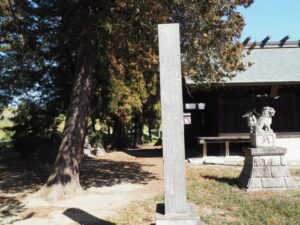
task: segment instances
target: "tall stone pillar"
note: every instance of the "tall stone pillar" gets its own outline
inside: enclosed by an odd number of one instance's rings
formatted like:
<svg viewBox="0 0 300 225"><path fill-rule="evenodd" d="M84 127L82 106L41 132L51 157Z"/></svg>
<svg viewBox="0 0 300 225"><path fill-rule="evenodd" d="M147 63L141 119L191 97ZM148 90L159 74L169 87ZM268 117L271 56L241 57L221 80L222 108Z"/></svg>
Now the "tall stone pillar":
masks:
<svg viewBox="0 0 300 225"><path fill-rule="evenodd" d="M196 211L192 204L187 203L186 196L185 167L184 136L183 113L182 85L181 64L180 45L179 24L166 24L162 25L158 25L159 49L160 73L161 106L162 114L163 149L164 171L164 187L165 205L157 205L156 225L200 225Z"/></svg>

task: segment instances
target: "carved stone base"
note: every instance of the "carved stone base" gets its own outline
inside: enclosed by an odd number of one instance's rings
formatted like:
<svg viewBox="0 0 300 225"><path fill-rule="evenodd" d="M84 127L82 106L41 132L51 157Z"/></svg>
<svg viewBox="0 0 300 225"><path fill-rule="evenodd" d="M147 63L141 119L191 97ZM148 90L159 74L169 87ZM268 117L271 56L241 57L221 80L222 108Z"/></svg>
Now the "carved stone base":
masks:
<svg viewBox="0 0 300 225"><path fill-rule="evenodd" d="M297 184L292 177L291 177L285 160L286 148L276 147L262 147L260 148L244 148L243 151L245 155L245 161L244 166L239 178L240 183L244 187L249 191L275 190L298 189Z"/></svg>
<svg viewBox="0 0 300 225"><path fill-rule="evenodd" d="M275 146L276 134L272 132L258 132L256 133L251 133L250 136L250 146L253 147L268 147Z"/></svg>

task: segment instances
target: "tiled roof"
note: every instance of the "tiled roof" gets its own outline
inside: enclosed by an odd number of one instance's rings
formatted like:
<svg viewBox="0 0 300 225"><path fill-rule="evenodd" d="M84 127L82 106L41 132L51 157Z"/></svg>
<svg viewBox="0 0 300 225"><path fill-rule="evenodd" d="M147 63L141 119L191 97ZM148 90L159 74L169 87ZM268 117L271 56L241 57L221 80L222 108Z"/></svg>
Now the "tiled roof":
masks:
<svg viewBox="0 0 300 225"><path fill-rule="evenodd" d="M237 74L232 80L229 80L225 83L239 83L252 82L256 83L267 82L287 82L300 81L300 47L275 47L255 48L251 51L250 55L246 56L245 61L249 61L255 63L245 71Z"/></svg>
<svg viewBox="0 0 300 225"><path fill-rule="evenodd" d="M254 64L246 69L246 71L240 72L232 79L225 80L225 83L229 84L248 83L259 83L296 82L300 82L300 39L299 41L295 41L285 42L282 46L282 42L269 42L267 43L259 42L255 45L252 43L246 43L246 49L253 48L250 53L250 54L245 57L245 62L250 62ZM184 77L187 84L196 84L188 77Z"/></svg>

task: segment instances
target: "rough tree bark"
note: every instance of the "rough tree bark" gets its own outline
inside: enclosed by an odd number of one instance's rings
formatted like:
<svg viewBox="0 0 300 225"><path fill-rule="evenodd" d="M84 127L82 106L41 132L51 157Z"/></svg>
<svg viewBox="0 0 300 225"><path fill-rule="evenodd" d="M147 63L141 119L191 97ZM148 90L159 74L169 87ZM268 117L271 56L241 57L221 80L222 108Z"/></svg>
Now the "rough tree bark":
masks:
<svg viewBox="0 0 300 225"><path fill-rule="evenodd" d="M79 180L79 174L86 131L89 113L90 101L91 100L93 77L93 71L96 60L95 53L94 55L95 47L92 38L86 35L83 36L79 46L75 78L71 93L70 102L68 108L68 112L64 129L63 136L56 159L53 170L44 186L37 192L38 196L43 197L49 200L54 200L67 198L81 191L81 188Z"/></svg>
<svg viewBox="0 0 300 225"><path fill-rule="evenodd" d="M113 148L119 149L124 147L125 145L125 125L121 118L120 118L116 116L114 119L114 122L112 136L111 143L112 141L112 148L115 149Z"/></svg>
<svg viewBox="0 0 300 225"><path fill-rule="evenodd" d="M142 118L140 115L138 126L138 135L139 141L138 139L139 144L144 144L145 142L144 138L144 134L143 130L144 128L144 124L142 120Z"/></svg>
<svg viewBox="0 0 300 225"><path fill-rule="evenodd" d="M91 120L93 132L96 132L96 118L92 117L94 118L91 118Z"/></svg>
<svg viewBox="0 0 300 225"><path fill-rule="evenodd" d="M150 143L151 142L153 141L152 136L152 130L150 125L148 125L149 139Z"/></svg>
<svg viewBox="0 0 300 225"><path fill-rule="evenodd" d="M137 146L138 138L138 123L136 120L134 123L134 130L133 143L133 147L136 147Z"/></svg>

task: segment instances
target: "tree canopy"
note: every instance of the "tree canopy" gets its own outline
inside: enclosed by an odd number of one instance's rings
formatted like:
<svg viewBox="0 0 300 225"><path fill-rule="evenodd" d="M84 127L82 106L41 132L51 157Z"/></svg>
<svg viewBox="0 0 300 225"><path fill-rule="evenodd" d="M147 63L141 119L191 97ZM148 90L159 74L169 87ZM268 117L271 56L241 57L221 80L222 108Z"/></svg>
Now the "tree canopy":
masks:
<svg viewBox="0 0 300 225"><path fill-rule="evenodd" d="M52 193L54 189L58 192L57 196L73 193L80 187L78 179L83 145L89 118L93 121L99 119L113 127L113 139L117 145L123 142L128 130L133 130L136 134L140 133L145 123L154 127L159 121L159 82L157 36L157 23L180 23L182 48L183 74L203 83L217 82L226 77L232 77L237 71L246 69L242 60L244 47L238 42L244 25L243 17L236 11L239 6L248 7L254 0L209 0L205 1L183 0L166 1L158 0L149 1L137 0L27 0L5 0L1 2L0 15L0 84L1 106L6 106L16 97L27 98L39 105L45 111L50 110L54 113L47 114L47 121L52 121L42 128L49 129L59 114L66 114L66 123L54 170L43 189L45 195Z"/></svg>

